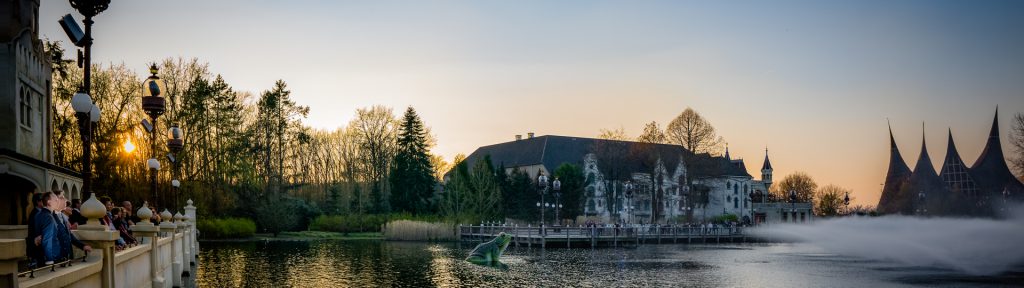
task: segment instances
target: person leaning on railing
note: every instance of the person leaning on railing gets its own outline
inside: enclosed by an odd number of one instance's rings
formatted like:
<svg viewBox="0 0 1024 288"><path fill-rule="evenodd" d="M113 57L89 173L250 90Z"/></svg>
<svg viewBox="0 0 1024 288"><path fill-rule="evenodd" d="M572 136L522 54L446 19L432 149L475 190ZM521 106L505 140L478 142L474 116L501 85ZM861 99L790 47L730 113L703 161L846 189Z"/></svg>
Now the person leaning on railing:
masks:
<svg viewBox="0 0 1024 288"><path fill-rule="evenodd" d="M55 210L54 219L57 226L57 236L60 246L60 257L69 260L74 258L73 253L72 245L88 253L91 251L91 247L78 240L71 232L71 227L72 225L69 220L70 211L67 206L68 201L64 197L62 191L58 190L53 192L57 200L58 207Z"/></svg>

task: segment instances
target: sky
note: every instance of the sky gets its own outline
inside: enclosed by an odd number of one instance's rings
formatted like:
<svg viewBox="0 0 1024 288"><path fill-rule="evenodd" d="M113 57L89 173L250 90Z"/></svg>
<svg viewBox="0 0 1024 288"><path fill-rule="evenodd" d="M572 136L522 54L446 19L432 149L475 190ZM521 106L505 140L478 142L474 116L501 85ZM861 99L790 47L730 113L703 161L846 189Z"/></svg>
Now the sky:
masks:
<svg viewBox="0 0 1024 288"><path fill-rule="evenodd" d="M135 0L111 2L109 9L94 18L93 64L124 64L144 74L147 64L170 57L199 58L237 90L259 93L270 88L278 78L287 82L295 102L312 107L307 124L327 130L347 125L356 109L377 105L392 107L397 115L412 105L439 140L433 152L451 160L455 154L469 154L478 147L510 141L518 134L596 137L602 129L623 129L631 136L639 136L644 124L655 120L663 127L689 106L709 120L729 144L730 155L742 158L756 179L767 147L777 180L797 170L810 174L820 185L833 184L852 189L853 204L876 205L888 163L888 122L906 162L912 167L920 152L923 122L930 156L937 168L945 156L947 129L951 129L961 156L970 164L980 155L998 105L1004 153L1010 154L1008 141L1012 114L1024 112L1024 1L389 1L169 1ZM66 1L43 1L40 11L41 36L54 40L67 39L56 20L67 13L83 19Z"/></svg>

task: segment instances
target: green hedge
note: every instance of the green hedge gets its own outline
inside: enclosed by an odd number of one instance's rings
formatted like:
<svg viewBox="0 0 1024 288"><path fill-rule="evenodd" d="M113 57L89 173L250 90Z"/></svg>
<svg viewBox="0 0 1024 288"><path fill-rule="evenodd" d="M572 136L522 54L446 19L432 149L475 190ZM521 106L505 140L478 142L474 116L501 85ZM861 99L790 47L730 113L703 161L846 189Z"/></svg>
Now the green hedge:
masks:
<svg viewBox="0 0 1024 288"><path fill-rule="evenodd" d="M240 238L245 238L252 237L256 231L256 225L253 220L242 218L221 218L223 219L198 220L197 227L200 233L200 238L211 239Z"/></svg>
<svg viewBox="0 0 1024 288"><path fill-rule="evenodd" d="M387 215L322 215L314 219L309 226L309 230L316 231L323 231L347 233L358 232L379 232L381 225L387 223L388 219Z"/></svg>

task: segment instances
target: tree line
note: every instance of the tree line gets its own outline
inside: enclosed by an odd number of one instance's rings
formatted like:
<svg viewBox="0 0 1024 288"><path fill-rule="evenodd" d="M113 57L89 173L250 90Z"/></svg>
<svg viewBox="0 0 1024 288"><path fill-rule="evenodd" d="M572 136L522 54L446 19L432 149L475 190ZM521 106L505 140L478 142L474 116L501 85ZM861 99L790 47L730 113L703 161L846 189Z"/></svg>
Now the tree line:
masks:
<svg viewBox="0 0 1024 288"><path fill-rule="evenodd" d="M201 217L245 217L256 220L262 230L273 232L303 228L311 217L322 214L383 214L392 213L433 214L438 212L437 176L450 167L440 156L431 154L430 150L436 141L413 107L408 107L401 119L389 107L375 106L357 109L354 118L344 126L332 130L316 129L302 123L310 109L295 102L285 81L280 80L258 94L235 90L224 78L210 71L208 64L195 59L173 58L155 63L159 69L158 76L166 82L167 110L157 121L155 144L139 121L149 118L141 107L142 84L145 76L122 64L92 66L92 98L103 113L92 138L94 192L120 200L156 203L159 210L179 211L187 199L193 199ZM70 100L80 87L82 71L69 60L52 61L53 72L51 109L53 120L53 152L55 164L81 171L82 144ZM170 160L166 133L171 124L181 127L185 135L185 148ZM158 175L158 197L151 192L146 160L155 157L163 163ZM51 59L64 59L64 52L54 41L45 45ZM173 179L181 179L180 191L174 191L169 183ZM128 142L134 144L135 150L125 149Z"/></svg>

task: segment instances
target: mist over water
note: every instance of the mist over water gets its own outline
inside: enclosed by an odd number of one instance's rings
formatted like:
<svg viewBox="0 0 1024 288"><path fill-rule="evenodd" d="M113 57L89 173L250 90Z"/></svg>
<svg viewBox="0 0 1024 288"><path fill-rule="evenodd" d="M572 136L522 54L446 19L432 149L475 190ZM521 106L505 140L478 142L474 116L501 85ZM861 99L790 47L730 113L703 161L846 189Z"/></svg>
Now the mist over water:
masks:
<svg viewBox="0 0 1024 288"><path fill-rule="evenodd" d="M753 234L775 240L804 242L821 248L831 253L874 260L891 261L911 266L948 268L972 275L994 275L1024 266L1024 206L1015 206L1012 214L1003 219L951 218L927 218L900 216L870 217L845 217L837 219L819 220L809 224L777 224L755 229Z"/></svg>

